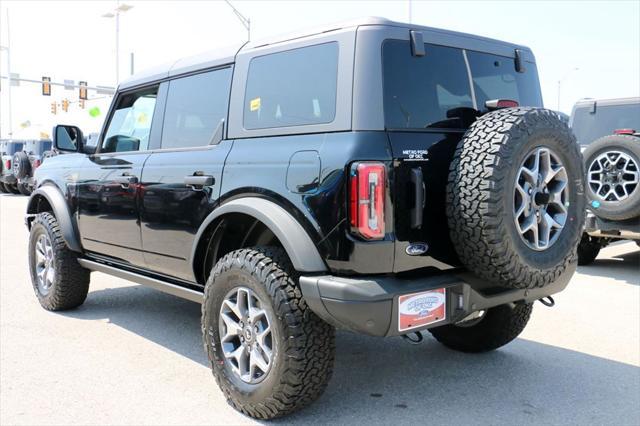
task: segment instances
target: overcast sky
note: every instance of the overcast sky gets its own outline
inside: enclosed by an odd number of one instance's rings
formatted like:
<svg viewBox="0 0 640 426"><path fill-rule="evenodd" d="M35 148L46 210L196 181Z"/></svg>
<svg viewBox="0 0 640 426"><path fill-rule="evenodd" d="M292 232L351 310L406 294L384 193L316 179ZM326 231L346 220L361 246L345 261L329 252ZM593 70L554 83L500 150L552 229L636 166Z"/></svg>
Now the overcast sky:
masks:
<svg viewBox="0 0 640 426"><path fill-rule="evenodd" d="M532 48L536 56L545 106L557 110L558 80L562 79L560 110L569 113L574 102L583 97L595 98L640 96L640 0L611 1L413 1L411 9L413 23L482 35L526 45ZM65 79L86 80L91 85L115 85L115 19L100 17L116 7L116 1L32 1L0 0L0 45L7 46L7 9L10 21L11 71L25 78L39 79L50 75L55 82ZM229 7L222 1L126 1L133 8L121 16L120 30L121 78L128 76L130 52L134 52L136 70L214 48L244 41L246 32ZM399 21L409 21L409 1L234 1L234 6L251 19L253 40L320 24L365 16L380 16ZM42 97L40 85L24 83L12 90L13 137L31 137L41 131L49 132L55 123L78 124L87 132L99 130L109 99L91 101L85 111L72 104L69 113L50 114L50 102L65 99L77 101L77 92L54 87L52 97ZM8 134L7 81L2 79L0 95L0 131L5 138ZM1 75L7 75L7 51L1 53ZM102 112L96 119L89 116L88 109L95 104ZM32 125L24 130L20 124L28 121Z"/></svg>

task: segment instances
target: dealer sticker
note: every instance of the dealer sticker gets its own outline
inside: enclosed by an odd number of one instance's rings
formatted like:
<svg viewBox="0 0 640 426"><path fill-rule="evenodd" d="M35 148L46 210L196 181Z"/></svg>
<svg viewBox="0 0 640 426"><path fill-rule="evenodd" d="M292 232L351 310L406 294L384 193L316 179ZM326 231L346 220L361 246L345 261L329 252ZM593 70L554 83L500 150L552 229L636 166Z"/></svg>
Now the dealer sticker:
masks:
<svg viewBox="0 0 640 426"><path fill-rule="evenodd" d="M398 327L400 332L438 322L446 319L446 288L441 288L423 292L404 295L399 296L398 301Z"/></svg>

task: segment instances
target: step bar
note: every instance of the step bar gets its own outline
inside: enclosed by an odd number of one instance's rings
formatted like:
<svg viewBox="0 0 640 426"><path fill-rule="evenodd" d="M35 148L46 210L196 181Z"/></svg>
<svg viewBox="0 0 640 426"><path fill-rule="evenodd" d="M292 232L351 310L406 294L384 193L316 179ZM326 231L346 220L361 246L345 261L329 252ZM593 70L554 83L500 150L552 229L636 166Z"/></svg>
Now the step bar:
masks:
<svg viewBox="0 0 640 426"><path fill-rule="evenodd" d="M203 303L203 293L192 289L186 288L181 286L133 272L114 267L106 264L86 259L78 259L80 265L92 271L101 272L119 278L126 280L158 290L165 293L169 294L201 304Z"/></svg>

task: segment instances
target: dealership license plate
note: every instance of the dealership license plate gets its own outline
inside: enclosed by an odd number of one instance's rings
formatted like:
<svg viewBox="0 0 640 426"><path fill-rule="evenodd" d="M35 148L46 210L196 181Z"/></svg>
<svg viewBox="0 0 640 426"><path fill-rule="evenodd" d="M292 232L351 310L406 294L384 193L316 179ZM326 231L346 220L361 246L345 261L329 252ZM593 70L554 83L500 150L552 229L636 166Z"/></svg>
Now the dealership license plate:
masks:
<svg viewBox="0 0 640 426"><path fill-rule="evenodd" d="M417 293L408 294L399 296L398 301L398 328L400 332L420 327L442 321L446 319L446 288L440 288Z"/></svg>

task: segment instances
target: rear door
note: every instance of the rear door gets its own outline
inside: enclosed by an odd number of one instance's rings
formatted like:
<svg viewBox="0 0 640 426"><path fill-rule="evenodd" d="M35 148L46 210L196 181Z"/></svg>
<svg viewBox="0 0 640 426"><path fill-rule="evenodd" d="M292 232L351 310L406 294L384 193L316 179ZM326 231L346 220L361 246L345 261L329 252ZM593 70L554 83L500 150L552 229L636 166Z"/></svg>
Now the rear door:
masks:
<svg viewBox="0 0 640 426"><path fill-rule="evenodd" d="M110 117L99 152L88 157L79 171L78 198L78 223L83 247L89 251L141 267L145 266L140 232L139 211L140 182L143 166L150 154L149 147L159 135L155 130L157 113L162 108L156 108L160 86L157 85L127 92L119 95Z"/></svg>
<svg viewBox="0 0 640 426"><path fill-rule="evenodd" d="M382 45L384 111L385 124L395 163L394 196L396 244L394 271L402 271L431 266L442 269L457 263L457 257L449 241L447 218L445 208L448 171L456 147L466 130L475 120L478 114L486 112L485 102L494 99L512 99L525 106L542 106L542 102L535 63L526 61L525 72L516 72L514 56L513 48L498 44L489 48L481 43L476 46L468 41L440 40L428 33L425 40L433 41L424 44L425 55L414 55L409 40L391 39L385 40ZM408 255L409 246L417 243L427 248L428 257ZM493 52L464 49L463 46L485 48Z"/></svg>
<svg viewBox="0 0 640 426"><path fill-rule="evenodd" d="M151 270L182 279L194 281L190 258L196 232L207 215L213 210L219 196L224 162L232 146L232 141L222 139L228 108L232 69L231 65L192 75L176 78L166 83L168 92L159 149L155 150L146 162L142 175L141 210L142 239L146 264Z"/></svg>

